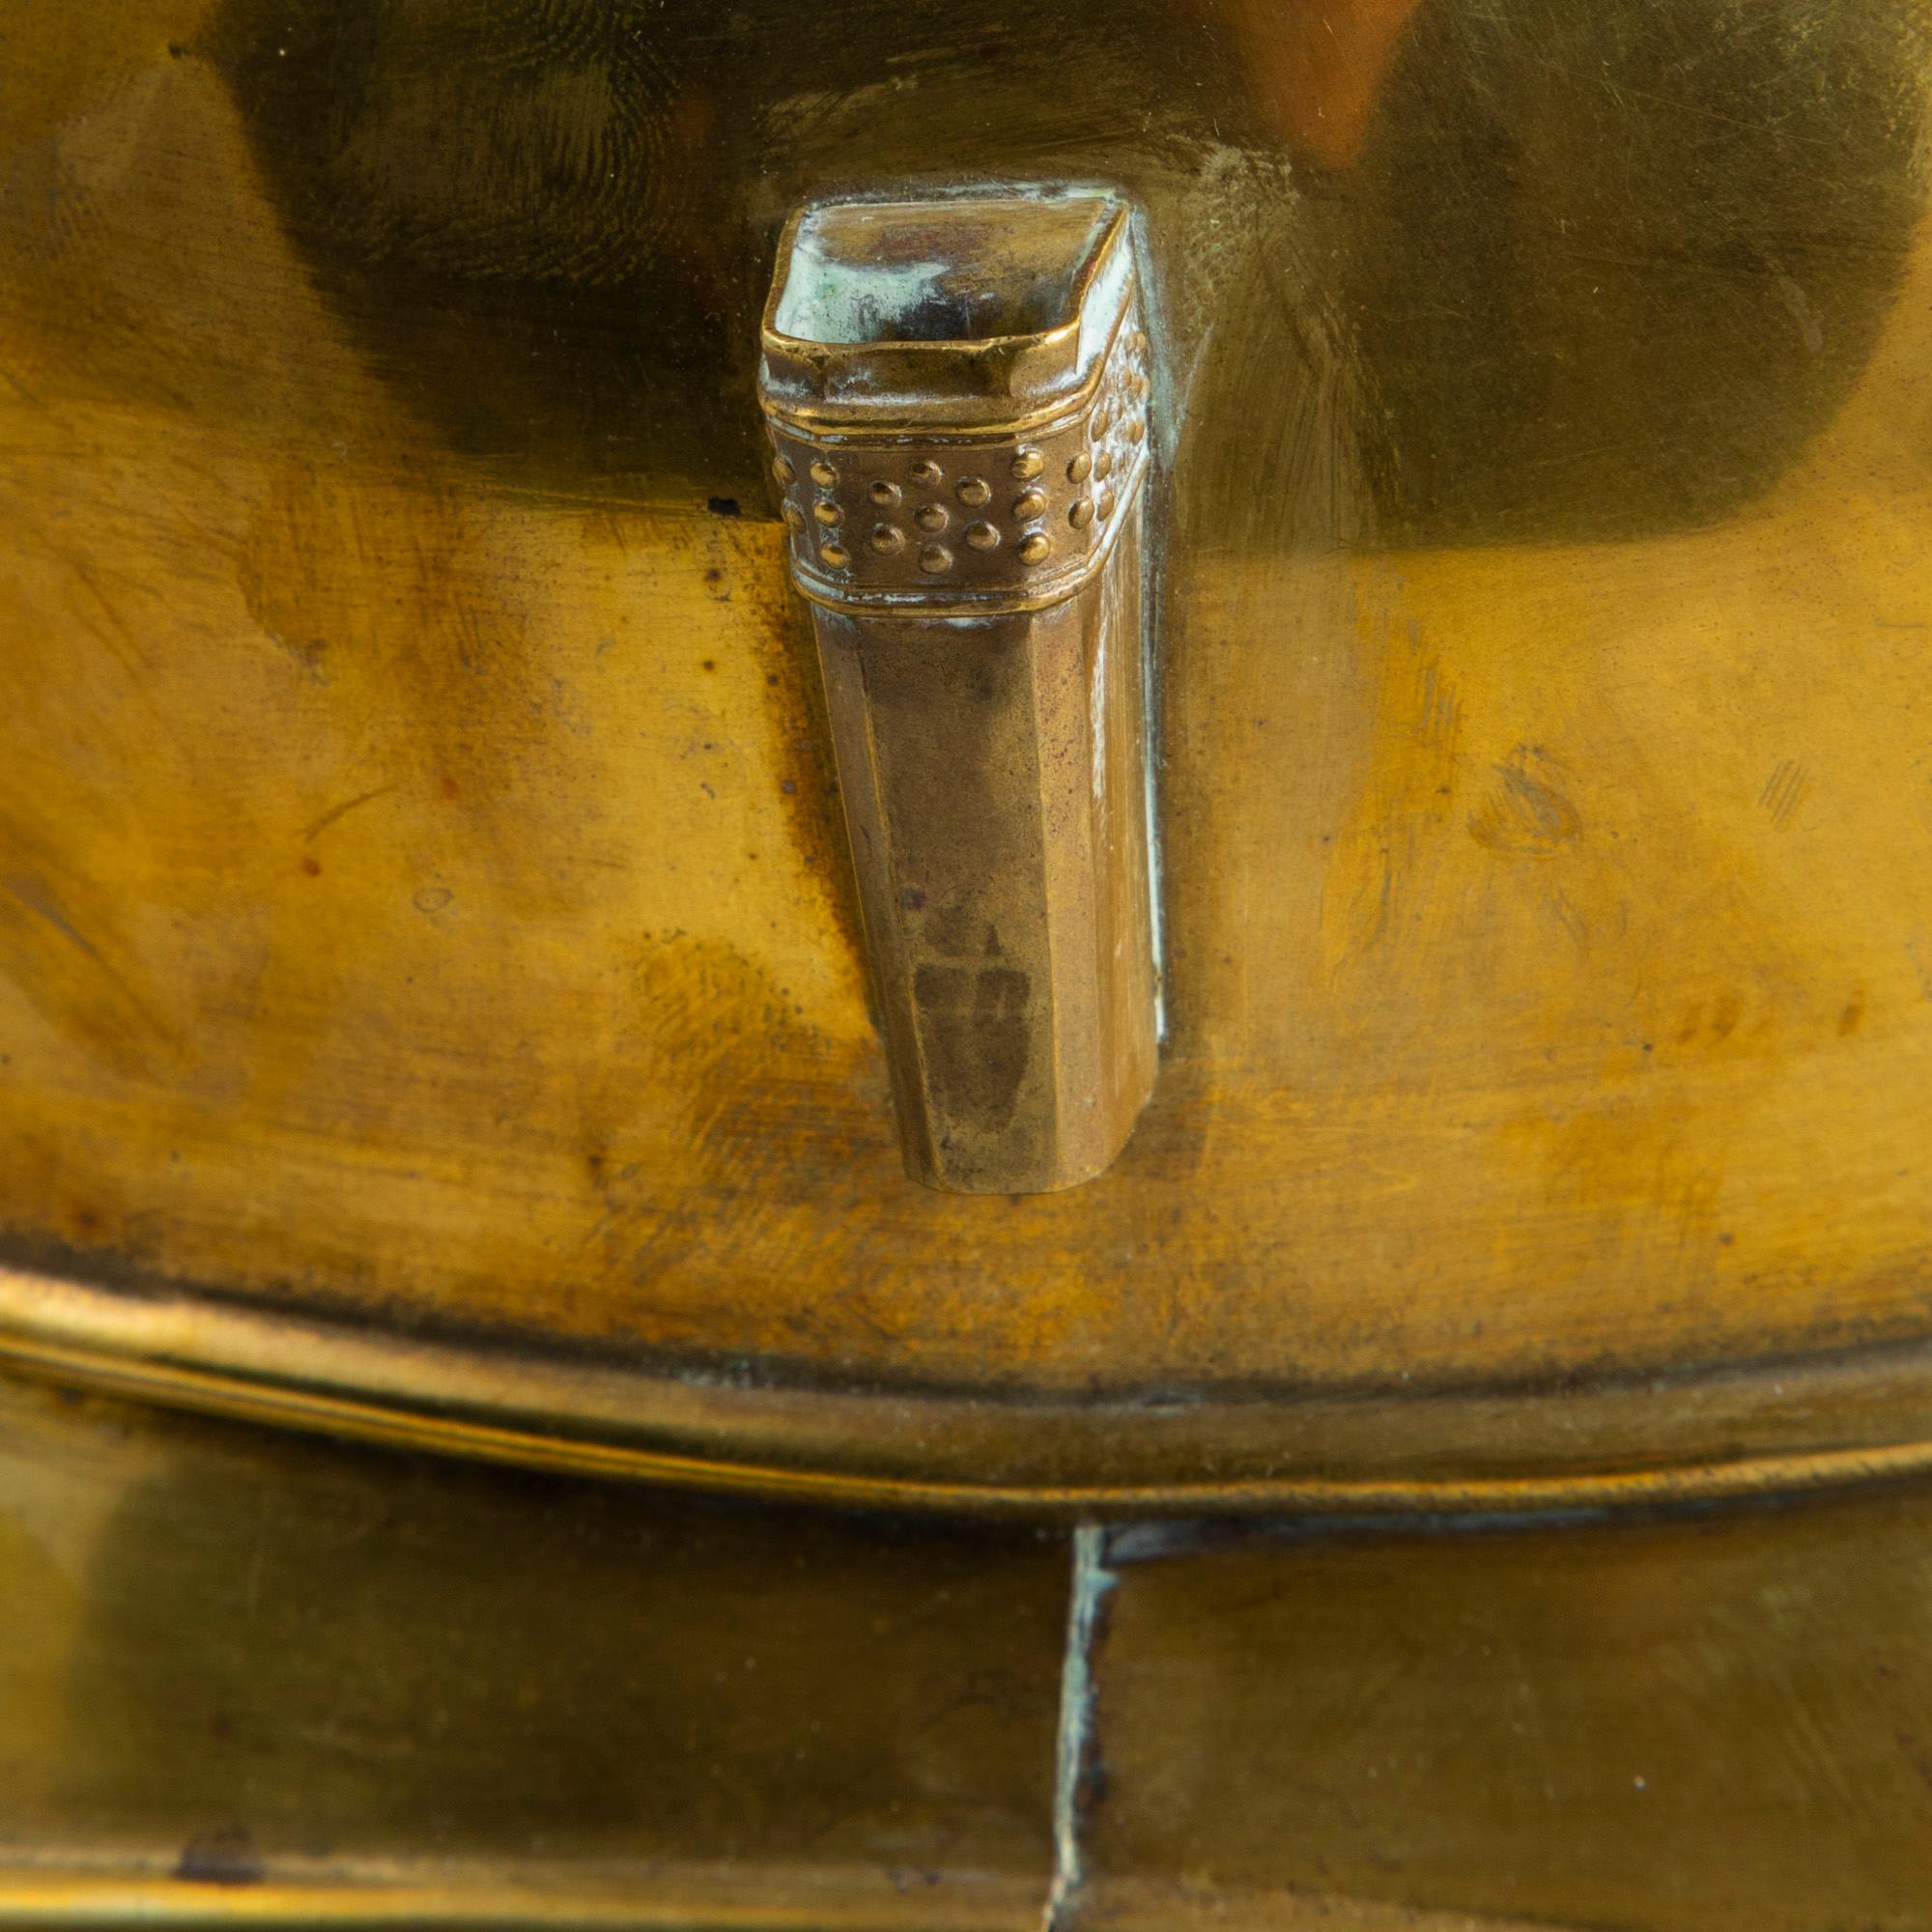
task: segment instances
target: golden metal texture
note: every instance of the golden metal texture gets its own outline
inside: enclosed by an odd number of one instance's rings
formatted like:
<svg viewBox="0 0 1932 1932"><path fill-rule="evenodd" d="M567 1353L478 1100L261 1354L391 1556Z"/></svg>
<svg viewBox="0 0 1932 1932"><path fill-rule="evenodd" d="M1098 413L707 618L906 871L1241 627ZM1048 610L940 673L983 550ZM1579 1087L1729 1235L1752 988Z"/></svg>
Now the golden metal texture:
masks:
<svg viewBox="0 0 1932 1932"><path fill-rule="evenodd" d="M872 1507L1117 1517L1222 1511L1475 1515L1567 1508L1614 1509L1786 1493L1916 1475L1932 1467L1924 1428L1923 1362L1881 1354L1789 1367L1768 1395L1759 1374L1669 1378L1636 1388L1492 1392L1393 1412L1378 1405L1308 1399L1284 1415L1270 1404L1129 1408L1110 1404L1001 1405L971 1395L885 1404L869 1391L804 1390L691 1378L654 1387L645 1402L628 1372L519 1359L386 1335L159 1301L130 1312L121 1295L11 1272L3 1285L26 1313L4 1351L14 1366L56 1380L258 1421L280 1422L411 1448L567 1471Z"/></svg>
<svg viewBox="0 0 1932 1932"><path fill-rule="evenodd" d="M1009 1193L1043 1192L1091 1179L1118 1154L1153 1085L1157 1047L1142 577L1149 350L1123 208L1102 196L1038 192L905 203L849 202L802 211L786 228L764 321L761 382L796 582L810 600L844 813L909 1174L938 1187Z"/></svg>
<svg viewBox="0 0 1932 1932"><path fill-rule="evenodd" d="M1932 1485L1608 1521L1574 1515L1461 1523L1145 1524L1074 1534L764 1507L391 1454L0 1383L0 1925L270 1924L994 1932L1199 1925L1434 1932L1590 1925L1629 1932L1796 1932L1923 1924L1932 1873L1925 1760L1932 1693L1923 1607L1932 1580Z"/></svg>
<svg viewBox="0 0 1932 1932"><path fill-rule="evenodd" d="M1757 1460L1916 1456L1926 1435L1932 1063L1932 809L1922 714L1932 657L1932 270L1922 141L1929 30L1917 0L1132 0L935 11L841 0L807 37L778 6L670 0L13 0L0 85L0 1293L7 1346L266 1411L311 1414L307 1347L339 1411L435 1438L446 1412L564 1455L607 1439L727 1470L1065 1493L1295 1483L1691 1481ZM1101 183L1146 220L1161 675L1155 702L1168 1033L1159 1086L1122 1157L1088 1187L1017 1200L922 1191L900 1175L818 687L754 390L760 309L783 221L803 202L978 182Z"/></svg>
<svg viewBox="0 0 1932 1932"><path fill-rule="evenodd" d="M1287 1526L1233 1534L1150 1526L1112 1537L1102 1557L1105 1622L1091 1662L1094 1712L1082 1832L1081 1928L1339 1927L1360 1932L1477 1932L1477 1928L1588 1925L1656 1932L1820 1932L1842 1925L1921 1927L1932 1913L1932 1815L1926 1742L1932 1685L1921 1631L1932 1576L1932 1492L1921 1485L1791 1506L1686 1514L1607 1524L1571 1516L1511 1525Z"/></svg>
<svg viewBox="0 0 1932 1932"><path fill-rule="evenodd" d="M1064 1537L765 1508L390 1454L36 1392L0 1379L0 1924L166 1922L670 1925L1036 1932L1051 1854L1053 1774L1068 1574Z"/></svg>

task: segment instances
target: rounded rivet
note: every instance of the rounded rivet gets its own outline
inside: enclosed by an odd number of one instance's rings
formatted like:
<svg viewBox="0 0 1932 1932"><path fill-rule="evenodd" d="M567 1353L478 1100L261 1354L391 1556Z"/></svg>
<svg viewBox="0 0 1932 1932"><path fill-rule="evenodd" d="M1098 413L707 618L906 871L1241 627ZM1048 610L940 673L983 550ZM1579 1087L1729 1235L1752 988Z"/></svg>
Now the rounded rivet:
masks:
<svg viewBox="0 0 1932 1932"><path fill-rule="evenodd" d="M1115 494L1109 487L1101 492L1097 504L1097 513L1102 520L1110 517L1115 507Z"/></svg>
<svg viewBox="0 0 1932 1932"><path fill-rule="evenodd" d="M1030 480L1041 474L1044 468L1044 459L1038 450L1034 448L1022 448L1014 456L1011 463L1011 475L1020 480Z"/></svg>
<svg viewBox="0 0 1932 1932"><path fill-rule="evenodd" d="M964 532L965 542L974 550L986 551L997 547L1000 541L1000 535L996 527L988 523L980 522L970 526Z"/></svg>
<svg viewBox="0 0 1932 1932"><path fill-rule="evenodd" d="M928 503L920 507L915 514L915 521L920 528L929 533L935 533L946 528L949 522L949 513L943 505L936 503Z"/></svg>
<svg viewBox="0 0 1932 1932"><path fill-rule="evenodd" d="M1018 545L1018 554L1022 561L1031 566L1041 562L1050 554L1052 546L1049 540L1043 533L1036 531L1026 536Z"/></svg>
<svg viewBox="0 0 1932 1932"><path fill-rule="evenodd" d="M1078 498L1068 507L1068 521L1075 529L1085 528L1092 521L1094 513L1094 503L1090 498L1083 497Z"/></svg>
<svg viewBox="0 0 1932 1932"><path fill-rule="evenodd" d="M1112 417L1104 407L1094 414L1091 426L1091 433L1096 439L1105 436L1112 425Z"/></svg>
<svg viewBox="0 0 1932 1932"><path fill-rule="evenodd" d="M870 484L868 493L872 502L882 507L890 507L900 500L901 491L897 484L886 479L879 479Z"/></svg>
<svg viewBox="0 0 1932 1932"><path fill-rule="evenodd" d="M923 459L911 465L910 475L915 482L927 487L936 486L943 481L943 470L938 463L929 459Z"/></svg>
<svg viewBox="0 0 1932 1932"><path fill-rule="evenodd" d="M981 506L989 500L991 493L989 484L982 478L972 476L961 480L957 487L957 496L962 502L972 507Z"/></svg>
<svg viewBox="0 0 1932 1932"><path fill-rule="evenodd" d="M953 560L952 554L944 546L935 544L925 547L921 553L919 561L921 569L928 574L940 574L951 568Z"/></svg>
<svg viewBox="0 0 1932 1932"><path fill-rule="evenodd" d="M821 560L831 568L842 568L850 561L849 554L842 544L833 541L822 544L819 554Z"/></svg>
<svg viewBox="0 0 1932 1932"><path fill-rule="evenodd" d="M1110 475L1114 465L1114 456L1111 448L1102 448L1097 455L1095 466L1095 474L1103 480Z"/></svg>
<svg viewBox="0 0 1932 1932"><path fill-rule="evenodd" d="M836 527L842 520L844 511L837 501L826 499L814 502L812 513L815 520L826 528Z"/></svg>
<svg viewBox="0 0 1932 1932"><path fill-rule="evenodd" d="M1146 426L1144 418L1135 415L1126 426L1125 433L1130 443L1137 444L1142 440L1145 434Z"/></svg>
<svg viewBox="0 0 1932 1932"><path fill-rule="evenodd" d="M1034 489L1023 493L1013 501L1012 514L1016 519L1023 522L1042 516L1047 506L1046 497L1039 490Z"/></svg>
<svg viewBox="0 0 1932 1932"><path fill-rule="evenodd" d="M1082 451L1073 458L1067 466L1066 472L1068 479L1075 484L1085 481L1092 469L1092 460L1088 452Z"/></svg>
<svg viewBox="0 0 1932 1932"><path fill-rule="evenodd" d="M782 506L782 514L784 522L794 531L802 531L806 526L806 518L796 503L787 500Z"/></svg>
<svg viewBox="0 0 1932 1932"><path fill-rule="evenodd" d="M870 539L871 549L881 554L893 554L901 550L905 541L903 532L895 526L882 524L873 528Z"/></svg>
<svg viewBox="0 0 1932 1932"><path fill-rule="evenodd" d="M781 484L787 485L795 480L796 472L794 465L785 455L780 454L774 457L772 468L774 475Z"/></svg>
<svg viewBox="0 0 1932 1932"><path fill-rule="evenodd" d="M810 464L810 472L811 480L821 488L830 488L837 484L838 474L835 469L821 457Z"/></svg>

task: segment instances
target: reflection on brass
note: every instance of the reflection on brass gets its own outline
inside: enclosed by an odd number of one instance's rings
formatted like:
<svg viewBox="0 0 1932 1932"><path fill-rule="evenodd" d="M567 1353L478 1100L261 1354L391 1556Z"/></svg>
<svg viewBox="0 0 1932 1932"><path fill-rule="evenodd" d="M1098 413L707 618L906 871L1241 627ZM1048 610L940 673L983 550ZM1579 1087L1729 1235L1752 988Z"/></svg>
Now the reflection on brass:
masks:
<svg viewBox="0 0 1932 1932"><path fill-rule="evenodd" d="M1009 1527L925 1524L910 1535L892 1517L735 1505L644 1488L467 1466L37 1391L0 1376L0 1925L389 1926L709 1928L709 1932L1036 1932L1052 1848L1050 1807L1068 1577L1063 1543Z"/></svg>
<svg viewBox="0 0 1932 1932"><path fill-rule="evenodd" d="M1083 1873L1079 1932L1546 1932L1588 1926L1622 1932L1923 1932L1932 1899L1932 1830L1927 1830L1932 1653L1923 1636L1932 1572L1932 1486L1921 1483L1766 1509L1682 1513L1612 1524L1576 1518L1512 1525L1294 1526L1226 1534L1172 1524L1130 1527L1105 1540L1106 1627L1093 1660L1092 1797L1078 1819Z"/></svg>
<svg viewBox="0 0 1932 1932"><path fill-rule="evenodd" d="M1873 1486L1784 1506L1448 1522L1208 1524L1160 1520L1060 1531L732 1503L522 1470L490 1470L33 1390L0 1376L0 1924L44 1926L476 1927L478 1932L1523 1932L1593 1925L1622 1932L1918 1932L1932 1883L1924 1742L1932 1718L1932 1481Z"/></svg>
<svg viewBox="0 0 1932 1932"><path fill-rule="evenodd" d="M1118 0L943 9L856 0L822 33L767 0L12 0L0 88L0 1336L54 1372L484 1453L846 1494L900 1484L947 1504L1433 1507L1443 1501L1764 1488L1927 1456L1932 1305L1925 1287L1932 817L1923 698L1932 671L1932 239L1923 164L1932 26L1922 0ZM863 183L1101 182L1134 211L1166 385L1156 413L1163 1058L1128 1153L1099 1184L1011 1201L902 1185L826 713L784 564L808 469L775 479L753 347L786 213ZM841 494L848 574L892 565L925 592L1017 559L1011 505L1040 487L1054 573L1122 480L1087 472L887 478L899 497Z"/></svg>
<svg viewBox="0 0 1932 1932"><path fill-rule="evenodd" d="M1041 1192L1090 1179L1118 1153L1151 1090L1157 1048L1149 835L1142 573L1148 347L1124 209L1104 196L1032 194L895 204L847 202L802 211L786 231L764 325L762 385L799 588L811 600L847 826L911 1174L936 1186L969 1191ZM1077 486L1090 470L1117 478L1096 506ZM871 521L866 543L847 541L847 522Z"/></svg>

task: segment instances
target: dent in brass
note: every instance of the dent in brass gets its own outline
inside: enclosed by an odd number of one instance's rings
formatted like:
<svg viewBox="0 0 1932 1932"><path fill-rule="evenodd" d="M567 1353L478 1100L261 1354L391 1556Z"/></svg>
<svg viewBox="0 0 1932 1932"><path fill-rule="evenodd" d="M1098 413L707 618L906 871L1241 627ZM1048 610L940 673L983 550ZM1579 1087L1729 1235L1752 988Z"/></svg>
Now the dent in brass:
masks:
<svg viewBox="0 0 1932 1932"><path fill-rule="evenodd" d="M787 229L765 322L762 387L799 587L812 603L846 821L911 1174L932 1185L967 1191L1042 1192L1092 1179L1120 1151L1151 1087L1156 1058L1154 935L1150 871L1142 573L1147 344L1124 209L1103 196L1067 194L825 206L803 212ZM1111 473L1122 514L1097 521L1074 479ZM871 529L864 545L818 536L864 516Z"/></svg>

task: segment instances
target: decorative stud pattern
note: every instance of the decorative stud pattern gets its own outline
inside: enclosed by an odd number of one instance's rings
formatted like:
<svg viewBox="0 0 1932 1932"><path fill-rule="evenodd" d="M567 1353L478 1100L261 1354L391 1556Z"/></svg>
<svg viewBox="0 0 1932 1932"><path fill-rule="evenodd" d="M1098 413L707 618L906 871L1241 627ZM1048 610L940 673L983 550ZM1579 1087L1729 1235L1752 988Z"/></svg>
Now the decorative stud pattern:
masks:
<svg viewBox="0 0 1932 1932"><path fill-rule="evenodd" d="M782 422L773 421L773 474L785 488L781 507L801 568L836 574L856 595L949 578L948 592L995 594L1003 586L1059 584L1108 544L1117 511L1138 478L1147 443L1146 337L1130 317L1117 336L1082 418L1034 431L1026 442L980 441L920 445L912 440L817 446ZM1019 484L1008 497L1000 485L1009 474Z"/></svg>

